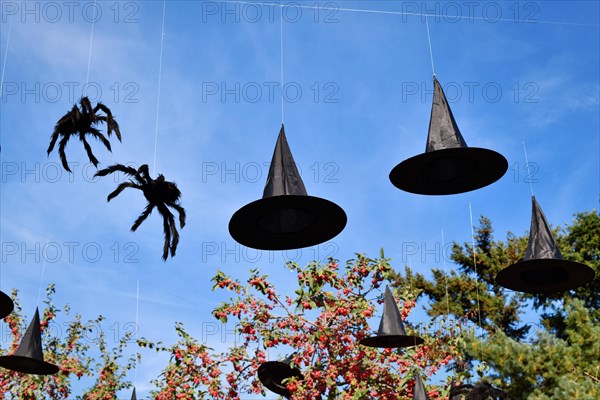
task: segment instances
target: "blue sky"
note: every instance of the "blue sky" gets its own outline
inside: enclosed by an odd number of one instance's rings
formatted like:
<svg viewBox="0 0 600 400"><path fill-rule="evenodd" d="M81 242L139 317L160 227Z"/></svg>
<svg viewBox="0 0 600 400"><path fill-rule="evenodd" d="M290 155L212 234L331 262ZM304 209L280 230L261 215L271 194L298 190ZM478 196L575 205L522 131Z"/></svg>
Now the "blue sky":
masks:
<svg viewBox="0 0 600 400"><path fill-rule="evenodd" d="M283 267L286 257L302 263L331 255L344 261L361 251L375 258L382 246L397 269L409 260L420 273L443 264L433 249L440 248L442 228L447 241L470 241L469 202L476 221L482 213L492 219L498 240L509 230L522 235L529 227L531 204L522 141L526 142L534 182L533 189L551 225L569 223L576 212L599 208L599 122L599 3L590 1L548 2L434 2L358 1L285 3L283 40L286 135L309 194L330 199L346 209L349 225L329 243L296 252L258 252L238 246L228 234L227 223L236 209L260 197L281 121L280 44L279 7L257 3L190 1L166 2L160 93L158 97L163 1L96 2L98 12L90 49L94 2L2 2L0 53L3 76L0 118L2 175L1 179L2 291L19 288L25 313L30 316L36 305L40 284L57 283L56 304L69 304L86 318L105 315L107 336L119 335L135 321L136 283L140 282L139 335L169 344L175 342L174 322L183 321L191 333L219 350L234 341L231 333L210 335L215 327L210 311L226 297L211 291L210 279L218 268L243 279L251 267L259 267L271 276L281 290L292 290L290 273ZM89 96L110 106L122 129L123 144L113 139L113 153L91 144L102 166L118 163L146 164L178 184L188 216L176 257L162 263L162 224L156 212L133 234L128 229L146 204L140 192L127 190L109 204L104 199L118 185L114 178L96 179L79 142L73 139L66 148L69 161L76 163L72 176L60 169L58 154L45 155L54 124L79 99L89 71ZM480 190L454 196L428 197L401 192L390 184L388 174L398 162L424 151L432 97L432 72L424 13L428 15L434 66L467 144L497 150L509 160L509 170L499 182ZM137 391L144 397L167 359L147 351L138 370ZM425 319L423 311L410 318Z"/></svg>

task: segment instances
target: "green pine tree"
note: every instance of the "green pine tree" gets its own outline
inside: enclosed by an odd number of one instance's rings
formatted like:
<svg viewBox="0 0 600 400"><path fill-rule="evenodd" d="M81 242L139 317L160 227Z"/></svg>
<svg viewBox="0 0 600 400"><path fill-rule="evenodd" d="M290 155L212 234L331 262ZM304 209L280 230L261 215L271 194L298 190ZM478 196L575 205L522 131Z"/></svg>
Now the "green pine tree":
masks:
<svg viewBox="0 0 600 400"><path fill-rule="evenodd" d="M504 242L494 240L492 224L488 218L481 217L475 233L475 257L470 243L460 244L454 242L451 258L455 265L448 274L438 268L432 268L432 278L413 273L408 266L403 274L397 273L396 283L400 285L410 279L428 301L427 312L433 317L450 317L468 321L475 327L481 327L483 332L464 331L463 349L469 363L458 368L466 369L461 376L472 376L475 369L492 384L504 390L516 399L600 399L600 305L600 278L583 287L569 292L551 295L535 295L513 292L496 284L494 278L500 270L524 257L529 235L518 237L509 232ZM577 213L572 224L552 231L565 259L581 262L591 267L600 275L600 216L594 211ZM538 318L538 323L525 323L522 318L527 311L527 320L531 320L531 310Z"/></svg>

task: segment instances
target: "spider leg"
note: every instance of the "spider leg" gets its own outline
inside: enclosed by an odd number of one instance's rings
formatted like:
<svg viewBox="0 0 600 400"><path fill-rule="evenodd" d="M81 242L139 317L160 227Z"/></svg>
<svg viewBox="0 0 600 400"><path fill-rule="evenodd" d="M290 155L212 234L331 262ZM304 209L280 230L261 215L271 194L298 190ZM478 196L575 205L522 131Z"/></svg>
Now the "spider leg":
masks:
<svg viewBox="0 0 600 400"><path fill-rule="evenodd" d="M117 188L107 196L107 201L109 202L115 197L119 195L124 189L129 187L139 189L141 190L141 187L132 182L124 182L120 184L119 184Z"/></svg>
<svg viewBox="0 0 600 400"><path fill-rule="evenodd" d="M69 167L68 164L65 152L65 148L69 138L69 136L65 135L61 140L59 143L59 147L58 149L63 168L69 172L72 172Z"/></svg>
<svg viewBox="0 0 600 400"><path fill-rule="evenodd" d="M89 127L89 129L88 133L90 134L102 142L108 150L112 152L111 146L109 141L106 138L98 129L91 127Z"/></svg>
<svg viewBox="0 0 600 400"><path fill-rule="evenodd" d="M152 182L152 178L150 177L149 168L147 164L142 164L137 171L141 177L146 181L143 182L147 183L151 183Z"/></svg>
<svg viewBox="0 0 600 400"><path fill-rule="evenodd" d="M102 103L98 102L95 108L93 109L94 113L99 110L103 111L106 115L106 117L100 117L98 118L106 122L107 126L107 133L110 138L113 129L119 141L121 141L121 135L118 123L114 118L110 109Z"/></svg>
<svg viewBox="0 0 600 400"><path fill-rule="evenodd" d="M145 207L145 208L141 215L138 217L134 223L131 228L131 232L132 230L134 233L144 220L148 218L148 216L152 213L154 206L155 205L149 204Z"/></svg>
<svg viewBox="0 0 600 400"><path fill-rule="evenodd" d="M85 149L87 153L89 159L96 168L99 162L95 156L93 155L91 147L85 138L84 134L80 134L80 139L83 143Z"/></svg>
<svg viewBox="0 0 600 400"><path fill-rule="evenodd" d="M164 209L166 216L167 214L170 231L172 238L170 249L171 257L175 256L177 247L179 242L179 236L173 214L168 209L164 204L160 204Z"/></svg>
<svg viewBox="0 0 600 400"><path fill-rule="evenodd" d="M166 206L163 204L158 204L157 207L159 211L163 217L163 224L165 240L163 249L163 253L162 257L164 262L168 258L169 250L171 239L171 228L169 218L173 219L173 216Z"/></svg>
<svg viewBox="0 0 600 400"><path fill-rule="evenodd" d="M88 97L82 97L80 100L81 107L84 114L93 115L94 113L91 103Z"/></svg>
<svg viewBox="0 0 600 400"><path fill-rule="evenodd" d="M52 152L60 134L58 127L58 124L57 124L51 137L51 140L49 146L47 150L47 155L48 155Z"/></svg>
<svg viewBox="0 0 600 400"><path fill-rule="evenodd" d="M182 229L185 225L186 215L185 209L179 205L175 203L168 203L166 204L178 211L179 216L179 220L180 226Z"/></svg>
<svg viewBox="0 0 600 400"><path fill-rule="evenodd" d="M59 119L54 128L53 133L51 137L51 141L47 151L48 155L53 150L57 140L62 132L64 136L68 134L68 129L65 129L67 124L71 124L73 127L73 115L77 115L74 113L78 112L77 108L74 106L72 110Z"/></svg>
<svg viewBox="0 0 600 400"><path fill-rule="evenodd" d="M176 228L176 224L173 216L172 215L169 219L172 236L173 237L170 250L171 254L171 257L175 256L177 247L179 242L179 236L178 232Z"/></svg>
<svg viewBox="0 0 600 400"><path fill-rule="evenodd" d="M114 173L115 172L122 172L128 175L133 176L137 179L138 173L134 168L125 166L126 165L119 164L115 164L113 165L108 167L104 169L99 170L95 173L94 177L103 176Z"/></svg>

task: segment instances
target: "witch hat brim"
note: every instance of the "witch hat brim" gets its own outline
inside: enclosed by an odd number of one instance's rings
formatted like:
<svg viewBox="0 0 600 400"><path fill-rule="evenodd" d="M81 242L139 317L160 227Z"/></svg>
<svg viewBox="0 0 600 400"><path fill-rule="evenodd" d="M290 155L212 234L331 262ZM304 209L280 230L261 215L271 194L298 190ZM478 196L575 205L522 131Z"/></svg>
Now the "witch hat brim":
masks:
<svg viewBox="0 0 600 400"><path fill-rule="evenodd" d="M410 158L397 165L390 173L389 178L393 185L402 190L412 193L428 195L444 195L462 193L482 188L500 179L508 169L508 162L504 157L495 151L482 148L468 147L457 125L442 88L434 76L434 93L427 141L426 152Z"/></svg>
<svg viewBox="0 0 600 400"><path fill-rule="evenodd" d="M11 314L14 309L14 304L12 300L8 295L3 292L0 291L0 319L2 319Z"/></svg>
<svg viewBox="0 0 600 400"><path fill-rule="evenodd" d="M502 270L497 274L496 279L497 284L509 289L516 291L535 294L536 293L548 293L568 291L584 285L594 279L595 275L594 270L586 265L580 263L562 259L532 259L518 262L507 267Z"/></svg>
<svg viewBox="0 0 600 400"><path fill-rule="evenodd" d="M299 370L290 367L288 363L280 361L269 361L271 362L266 362L260 365L257 372L260 382L269 390L282 396L290 396L291 394L287 387L283 382L283 380L294 377L303 378L303 376Z"/></svg>
<svg viewBox="0 0 600 400"><path fill-rule="evenodd" d="M341 207L331 201L317 197L305 195L281 195L261 199L248 204L237 211L232 217L229 224L229 232L234 239L241 244L252 248L266 250L283 250L296 249L316 245L327 241L338 235L344 228L347 222L347 216Z"/></svg>
<svg viewBox="0 0 600 400"><path fill-rule="evenodd" d="M384 297L384 305L383 314L378 331L377 335L365 338L360 341L361 345L380 348L398 348L415 346L421 344L425 341L418 336L408 335L406 333L399 309L388 286L387 285Z"/></svg>
<svg viewBox="0 0 600 400"><path fill-rule="evenodd" d="M384 348L402 348L416 346L421 344L425 341L421 337L409 335L382 335L378 336L374 336L362 339L359 344L369 347Z"/></svg>
<svg viewBox="0 0 600 400"><path fill-rule="evenodd" d="M390 173L389 178L393 185L400 189L411 193L427 195L443 195L463 193L487 186L501 178L505 173L508 167L508 163L504 157L495 151L483 148L467 147L465 148L454 148L432 151L414 156L398 164Z"/></svg>
<svg viewBox="0 0 600 400"><path fill-rule="evenodd" d="M532 197L532 215L528 245L524 259L501 270L496 277L496 283L506 288L516 291L530 293L548 293L568 291L584 285L594 279L595 273L593 269L586 265L577 262L564 260L552 234L551 229L541 208L533 195Z"/></svg>
<svg viewBox="0 0 600 400"><path fill-rule="evenodd" d="M28 357L14 355L0 356L0 367L26 374L49 375L57 373L60 370L57 366L44 361L39 360Z"/></svg>
<svg viewBox="0 0 600 400"><path fill-rule="evenodd" d="M46 375L57 373L60 369L55 365L45 362L43 358L39 313L37 309L30 324L22 338L18 348L13 355L4 356L0 357L0 367L27 374Z"/></svg>
<svg viewBox="0 0 600 400"><path fill-rule="evenodd" d="M253 202L239 209L232 217L229 224L229 232L237 242L248 247L264 250L291 250L316 245L327 241L338 235L344 228L347 222L347 217L343 209L331 201L308 195L295 163L285 135L284 126L282 125L275 147L262 199Z"/></svg>

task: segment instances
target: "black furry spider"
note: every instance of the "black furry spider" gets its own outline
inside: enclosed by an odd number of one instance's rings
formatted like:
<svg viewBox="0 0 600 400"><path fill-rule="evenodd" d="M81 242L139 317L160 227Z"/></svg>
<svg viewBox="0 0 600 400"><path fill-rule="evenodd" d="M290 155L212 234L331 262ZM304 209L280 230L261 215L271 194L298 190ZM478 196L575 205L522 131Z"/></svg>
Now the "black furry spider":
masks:
<svg viewBox="0 0 600 400"><path fill-rule="evenodd" d="M150 177L148 165L144 164L138 170L120 164L116 164L96 172L95 176L104 176L119 171L131 176L135 179L128 182L121 183L113 192L108 195L107 202L120 194L124 189L129 187L141 190L149 203L141 214L132 225L131 230L135 231L140 225L151 213L154 207L158 208L159 213L163 216L165 241L162 258L166 261L170 251L171 257L175 256L176 250L179 240L179 236L174 219L174 215L170 211L167 206L174 208L179 214L179 222L182 229L185 225L186 216L184 208L178 204L181 193L175 183L166 181L163 175L159 174L156 180Z"/></svg>
<svg viewBox="0 0 600 400"><path fill-rule="evenodd" d="M86 97L82 97L80 101L81 109L74 103L72 109L59 120L55 126L47 152L48 156L53 149L60 135L62 135L58 149L62 164L65 170L71 172L67 162L65 151L66 144L72 135L78 134L81 141L82 141L90 161L97 167L99 162L93 154L90 146L85 137L86 134L90 134L102 142L109 151L111 151L111 147L110 143L102 133L93 126L101 122L106 122L108 137L114 131L119 141L121 141L121 135L118 124L114 119L109 108L99 102L93 109L90 100ZM102 111L107 115L97 115L97 111Z"/></svg>

